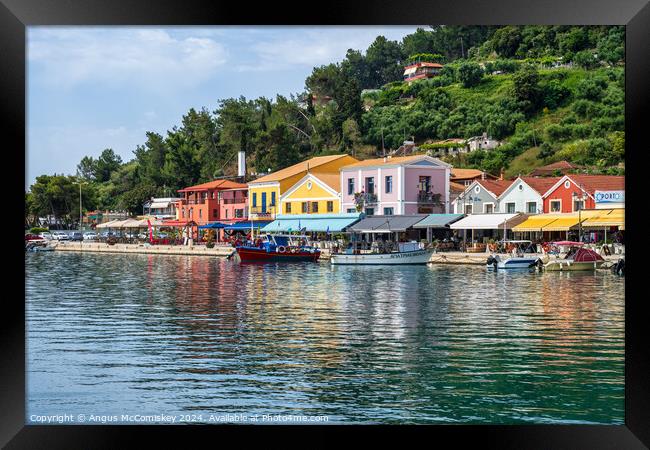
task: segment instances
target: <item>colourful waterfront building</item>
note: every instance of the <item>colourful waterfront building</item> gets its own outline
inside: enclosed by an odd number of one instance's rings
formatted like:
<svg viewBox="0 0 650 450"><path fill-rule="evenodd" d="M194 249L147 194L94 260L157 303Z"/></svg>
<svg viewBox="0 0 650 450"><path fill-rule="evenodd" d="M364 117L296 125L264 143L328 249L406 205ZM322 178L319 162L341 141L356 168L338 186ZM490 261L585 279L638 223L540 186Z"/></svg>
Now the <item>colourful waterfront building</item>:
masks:
<svg viewBox="0 0 650 450"><path fill-rule="evenodd" d="M599 207L598 203L606 203L601 200L609 192L610 196L617 195L622 199L617 203L608 202L606 206L619 208L624 206L625 176L594 175L573 174L563 176L547 190L543 196L543 213L568 213L586 209L593 209Z"/></svg>
<svg viewBox="0 0 650 450"><path fill-rule="evenodd" d="M310 172L295 184L280 197L280 210L282 214L292 215L299 214L331 214L340 212L340 182L338 173L321 173L317 175Z"/></svg>
<svg viewBox="0 0 650 450"><path fill-rule="evenodd" d="M388 157L366 160L345 166L340 170L341 194L341 212L351 213L360 210L369 216L376 215L404 215L443 212L448 212L450 205L450 188L449 183L451 166L438 159L425 155L413 155L402 157Z"/></svg>
<svg viewBox="0 0 650 450"><path fill-rule="evenodd" d="M504 213L515 213L538 214L543 213L543 201L542 197L559 179L559 177L517 177L498 198L499 206L498 211Z"/></svg>
<svg viewBox="0 0 650 450"><path fill-rule="evenodd" d="M187 222L192 221L199 225L217 221L233 222L246 219L248 206L248 188L246 184L220 179L178 190L182 199L176 202L177 218L178 222Z"/></svg>
<svg viewBox="0 0 650 450"><path fill-rule="evenodd" d="M302 210L302 200L298 201L298 197L307 202L333 201L333 197L330 192L326 198L316 197L307 189L307 183L311 182L313 186L326 189L322 186L327 186L331 175L336 175L337 179L341 167L357 162L358 160L346 154L315 157L264 176L248 183L248 195L251 215L258 219L272 218L284 211L280 209L280 202L283 195L298 183L305 184L306 193L302 190L296 190L291 193L296 195L290 199L284 196L293 211L295 201L297 206ZM308 179L305 177L309 173L313 177ZM327 209L327 202L323 205ZM317 207L322 208L319 202ZM307 197L299 197L303 194Z"/></svg>
<svg viewBox="0 0 650 450"><path fill-rule="evenodd" d="M499 196L512 184L512 180L475 179L453 202L452 207L454 213L459 214L490 214L499 212Z"/></svg>

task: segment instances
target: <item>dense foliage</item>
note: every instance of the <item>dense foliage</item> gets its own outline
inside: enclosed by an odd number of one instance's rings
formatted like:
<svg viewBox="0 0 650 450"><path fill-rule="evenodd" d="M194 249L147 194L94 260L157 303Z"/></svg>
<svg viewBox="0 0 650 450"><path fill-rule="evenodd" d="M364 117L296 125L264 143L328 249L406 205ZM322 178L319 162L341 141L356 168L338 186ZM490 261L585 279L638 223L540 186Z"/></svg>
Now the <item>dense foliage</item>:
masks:
<svg viewBox="0 0 650 450"><path fill-rule="evenodd" d="M399 42L380 36L364 51L349 49L343 61L314 68L305 81L305 92L290 97L221 99L213 111L192 109L165 136L149 131L143 144L134 149L134 159L124 162L109 148L96 159L85 156L79 163L76 176L41 175L26 194L26 223L35 223L35 218L51 215L64 223L79 217L79 181L82 181L83 209L118 209L140 214L143 204L150 196L174 196L177 189L236 173L236 152L246 150L248 169L258 174L274 171L315 155L346 152L359 157L372 156L383 147L396 150L405 139L413 138L418 144L451 138L467 139L485 132L504 143L495 150L475 152L449 160L455 166L480 168L496 174L503 168L531 169L526 161L535 160L539 164L565 159L606 173L620 173L616 166L624 160L624 26L435 26L428 29L419 29ZM439 76L409 84L402 82L403 65L418 60L445 64ZM431 144L421 147L433 151L444 146Z"/></svg>

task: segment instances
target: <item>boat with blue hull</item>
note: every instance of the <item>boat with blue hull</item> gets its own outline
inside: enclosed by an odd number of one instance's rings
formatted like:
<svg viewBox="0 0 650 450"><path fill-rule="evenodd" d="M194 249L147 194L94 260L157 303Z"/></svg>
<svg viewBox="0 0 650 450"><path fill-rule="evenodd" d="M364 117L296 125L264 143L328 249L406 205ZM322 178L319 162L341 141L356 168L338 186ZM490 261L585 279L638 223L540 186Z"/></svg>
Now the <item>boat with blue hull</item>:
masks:
<svg viewBox="0 0 650 450"><path fill-rule="evenodd" d="M263 239L259 239L257 245L241 245L236 247L236 252L241 262L245 263L252 262L314 262L318 260L321 254L320 248L305 245L306 240L306 236L278 235L273 235L267 234Z"/></svg>
<svg viewBox="0 0 650 450"><path fill-rule="evenodd" d="M491 254L486 261L486 266L488 270L529 270L535 267L539 258L535 255L528 256L524 253L531 250L532 241L523 240L500 241L501 247L510 251L505 254Z"/></svg>

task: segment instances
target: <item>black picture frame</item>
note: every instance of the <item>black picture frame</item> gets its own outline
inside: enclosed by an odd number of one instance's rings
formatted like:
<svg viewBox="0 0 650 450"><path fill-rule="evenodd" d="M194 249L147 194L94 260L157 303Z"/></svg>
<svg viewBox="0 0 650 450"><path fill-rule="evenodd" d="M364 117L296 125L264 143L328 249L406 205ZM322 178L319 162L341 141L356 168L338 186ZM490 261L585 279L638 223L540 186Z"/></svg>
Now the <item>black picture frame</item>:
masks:
<svg viewBox="0 0 650 450"><path fill-rule="evenodd" d="M5 143L6 172L10 177L9 187L24 183L25 160L19 149L25 149L26 88L25 49L26 27L36 25L238 25L258 24L299 25L463 24L484 25L515 24L626 25L626 191L627 201L626 240L630 243L626 259L625 426L534 425L518 426L466 426L342 427L383 440L390 431L419 433L429 446L444 437L457 446L471 440L483 446L502 448L647 448L650 444L650 365L645 298L642 281L642 219L641 184L647 146L645 117L650 103L650 6L647 0L604 1L580 0L569 2L557 0L495 1L468 0L400 2L396 1L341 3L322 2L320 9L304 3L278 3L244 4L198 0L145 2L132 3L127 0L0 0L0 90L3 100L0 107ZM251 430L244 426L195 427L127 426L25 426L25 307L19 293L3 295L2 334L3 350L0 443L7 448L64 448L129 447L137 435L169 441L173 433L197 438L206 433L235 434L243 440L271 431L293 434L297 431L318 431L318 443L324 444L330 436L328 427L264 427ZM11 222L11 236L5 246L18 261L22 259L18 230L20 225L16 212L24 210L24 202L11 190L5 221ZM17 285L19 277L8 276L6 286ZM18 273L25 265L9 263Z"/></svg>

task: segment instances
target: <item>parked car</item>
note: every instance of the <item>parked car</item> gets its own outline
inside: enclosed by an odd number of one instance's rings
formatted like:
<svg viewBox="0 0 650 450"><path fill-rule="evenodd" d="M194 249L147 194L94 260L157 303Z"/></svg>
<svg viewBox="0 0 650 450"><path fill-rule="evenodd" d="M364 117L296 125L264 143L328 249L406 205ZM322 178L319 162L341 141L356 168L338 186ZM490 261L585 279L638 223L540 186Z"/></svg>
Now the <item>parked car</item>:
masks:
<svg viewBox="0 0 650 450"><path fill-rule="evenodd" d="M54 238L52 234L53 233L48 232L44 232L39 234L40 237L46 240L53 240Z"/></svg>
<svg viewBox="0 0 650 450"><path fill-rule="evenodd" d="M70 240L73 241L83 241L84 238L82 232L77 231L70 233Z"/></svg>
<svg viewBox="0 0 650 450"><path fill-rule="evenodd" d="M29 234L25 234L25 241L30 241L41 240L45 240L40 235L28 233Z"/></svg>
<svg viewBox="0 0 650 450"><path fill-rule="evenodd" d="M83 239L86 240L97 240L98 238L98 237L97 233L93 232L87 232L83 234Z"/></svg>
<svg viewBox="0 0 650 450"><path fill-rule="evenodd" d="M53 234L52 235L55 240L64 241L71 239L67 236L69 235L61 231L55 231L51 233Z"/></svg>
<svg viewBox="0 0 650 450"><path fill-rule="evenodd" d="M113 232L105 231L99 234L99 236L100 239L106 239L110 237L114 237L115 235L115 233Z"/></svg>

